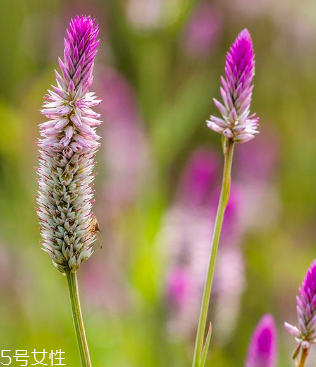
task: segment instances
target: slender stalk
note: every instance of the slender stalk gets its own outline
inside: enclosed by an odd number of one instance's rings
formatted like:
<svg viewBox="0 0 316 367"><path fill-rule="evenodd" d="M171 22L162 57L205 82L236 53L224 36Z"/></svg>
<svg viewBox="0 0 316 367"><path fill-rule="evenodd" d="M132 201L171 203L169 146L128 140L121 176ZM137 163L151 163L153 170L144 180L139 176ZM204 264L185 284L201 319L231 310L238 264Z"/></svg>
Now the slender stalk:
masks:
<svg viewBox="0 0 316 367"><path fill-rule="evenodd" d="M81 362L82 367L92 367L90 358L88 345L86 337L82 314L81 310L79 294L77 277L76 273L72 273L68 268L67 273L67 277L69 292L71 303L73 319L75 330L79 351Z"/></svg>
<svg viewBox="0 0 316 367"><path fill-rule="evenodd" d="M223 221L225 211L228 201L230 192L231 172L232 163L234 146L234 142L230 139L226 139L224 142L224 166L221 191L217 212L212 242L211 252L209 262L204 289L197 332L193 362L193 367L199 367L201 359L205 332L211 291L214 272L219 242Z"/></svg>
<svg viewBox="0 0 316 367"><path fill-rule="evenodd" d="M304 367L309 353L309 349L302 349L301 356L300 360L297 366L298 367Z"/></svg>

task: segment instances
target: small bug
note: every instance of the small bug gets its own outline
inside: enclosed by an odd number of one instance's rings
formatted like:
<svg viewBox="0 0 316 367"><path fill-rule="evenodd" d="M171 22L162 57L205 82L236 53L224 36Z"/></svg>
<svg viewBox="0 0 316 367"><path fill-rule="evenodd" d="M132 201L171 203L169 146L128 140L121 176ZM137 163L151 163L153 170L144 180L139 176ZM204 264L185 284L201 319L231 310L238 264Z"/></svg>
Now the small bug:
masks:
<svg viewBox="0 0 316 367"><path fill-rule="evenodd" d="M93 217L92 217L89 229L89 232L94 236L96 236L98 232L102 231L101 230L98 222L96 217L93 214ZM102 245L100 245L100 246L102 250Z"/></svg>
<svg viewBox="0 0 316 367"><path fill-rule="evenodd" d="M93 215L90 225L89 231L90 231L92 235L96 235L97 233L101 231L100 228L99 224L95 216Z"/></svg>

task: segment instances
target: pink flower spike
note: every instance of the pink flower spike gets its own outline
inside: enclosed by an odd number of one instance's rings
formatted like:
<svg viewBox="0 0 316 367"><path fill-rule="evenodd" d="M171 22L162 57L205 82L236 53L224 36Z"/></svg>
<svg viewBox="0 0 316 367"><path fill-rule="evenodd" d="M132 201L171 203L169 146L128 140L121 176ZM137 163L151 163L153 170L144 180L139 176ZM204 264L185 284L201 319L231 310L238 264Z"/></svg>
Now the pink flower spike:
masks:
<svg viewBox="0 0 316 367"><path fill-rule="evenodd" d="M238 143L246 142L254 138L256 133L258 133L259 120L254 114L250 115L250 107L252 96L253 87L252 82L255 70L255 65L254 54L251 36L247 29L244 29L238 36L229 51L226 58L225 73L225 78L221 76L221 82L222 86L220 89L223 104L214 99L215 104L223 118L219 119L211 116L207 124L209 128ZM222 121L226 123L228 127L225 127Z"/></svg>
<svg viewBox="0 0 316 367"><path fill-rule="evenodd" d="M245 367L276 367L277 351L277 333L275 323L273 317L270 315L266 315L262 317L253 334L249 346L247 358L245 365Z"/></svg>
<svg viewBox="0 0 316 367"><path fill-rule="evenodd" d="M289 333L295 337L298 342L300 346L308 347L308 349L311 345L316 343L316 259L314 261L308 270L302 285L299 289L299 294L296 299L297 303L298 328L285 322L285 326Z"/></svg>

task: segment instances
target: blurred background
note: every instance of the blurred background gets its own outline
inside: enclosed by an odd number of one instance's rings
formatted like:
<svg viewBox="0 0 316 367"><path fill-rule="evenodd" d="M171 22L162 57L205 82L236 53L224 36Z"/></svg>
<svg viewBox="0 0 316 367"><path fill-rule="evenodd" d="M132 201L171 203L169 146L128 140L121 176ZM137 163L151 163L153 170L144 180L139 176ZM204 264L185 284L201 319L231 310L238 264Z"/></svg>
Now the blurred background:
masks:
<svg viewBox="0 0 316 367"><path fill-rule="evenodd" d="M98 157L95 210L101 229L93 257L81 266L79 277L83 311L94 366L135 367L190 366L204 276L220 186L222 160L220 136L206 128L205 120L212 114L218 114L211 99L219 96L219 80L224 70L225 54L239 32L246 26L252 34L257 60L252 110L260 117L261 133L253 142L236 146L233 173L233 188L222 235L211 302L210 318L214 326L209 364L216 367L243 366L251 333L263 314L272 313L278 326L279 367L289 366L296 341L284 331L283 321L296 323L295 297L306 271L316 254L316 143L316 3L312 0L293 1L249 0L196 1L192 0L95 0L91 1L31 0L1 0L0 5L0 42L2 55L0 64L0 349L33 351L63 349L67 366L78 367L79 363L66 282L40 248L40 238L35 209L38 124L45 119L39 112L46 89L53 83L57 57L63 54L63 37L70 18L78 14L89 14L100 22L100 50L95 67L94 89L103 102L98 108L105 123L98 129L103 141ZM13 359L12 365L22 365Z"/></svg>

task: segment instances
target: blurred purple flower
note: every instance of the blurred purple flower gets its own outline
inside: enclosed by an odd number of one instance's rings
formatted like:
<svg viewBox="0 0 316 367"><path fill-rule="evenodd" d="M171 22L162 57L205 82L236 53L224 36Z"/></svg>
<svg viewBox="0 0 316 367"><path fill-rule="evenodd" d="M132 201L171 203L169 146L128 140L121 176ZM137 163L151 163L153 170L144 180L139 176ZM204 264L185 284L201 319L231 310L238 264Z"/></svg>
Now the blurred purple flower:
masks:
<svg viewBox="0 0 316 367"><path fill-rule="evenodd" d="M213 152L207 149L201 148L192 154L187 164L181 177L180 185L179 186L177 200L183 204L197 207L210 203L210 196L214 189L214 185L217 183L219 170L219 163L218 156Z"/></svg>
<svg viewBox="0 0 316 367"><path fill-rule="evenodd" d="M221 78L222 87L220 89L224 105L214 98L214 103L222 115L222 118L211 116L209 121L207 121L208 127L216 132L221 134L227 138L233 139L233 141L241 143L251 140L258 133L259 119L255 114L250 115L250 107L253 87L252 82L255 69L255 64L252 40L248 30L244 29L238 36L227 55L225 69L225 78Z"/></svg>
<svg viewBox="0 0 316 367"><path fill-rule="evenodd" d="M185 52L192 58L199 58L206 55L212 51L217 44L223 27L223 21L221 11L211 3L203 2L198 4L191 17L185 29L183 36L183 44Z"/></svg>
<svg viewBox="0 0 316 367"><path fill-rule="evenodd" d="M276 367L277 351L277 332L274 320L271 315L265 315L260 321L255 330L252 336L249 347L247 359L245 365L247 367Z"/></svg>
<svg viewBox="0 0 316 367"><path fill-rule="evenodd" d="M234 162L237 167L236 172L237 178L245 181L250 180L254 180L269 183L274 177L278 170L277 171L279 160L280 143L277 135L277 131L268 131L265 128L265 131L257 137L256 141L251 142L248 144L243 145L234 153Z"/></svg>
<svg viewBox="0 0 316 367"><path fill-rule="evenodd" d="M252 141L247 144L242 145L236 150L234 158L235 168L235 176L241 198L240 220L243 226L249 229L258 231L276 226L280 217L281 211L281 205L277 186L275 180L277 179L280 154L280 145L275 130L268 133L265 131L257 137L255 142ZM269 212L268 216L263 213Z"/></svg>
<svg viewBox="0 0 316 367"><path fill-rule="evenodd" d="M214 309L214 317L212 321L214 332L219 343L223 344L229 340L234 331L239 315L241 304L241 297L246 287L245 266L243 254L239 246L240 240L232 237L228 238L227 235L223 239L223 244L225 247L220 248L218 254L216 269L214 276L213 288L212 293Z"/></svg>
<svg viewBox="0 0 316 367"><path fill-rule="evenodd" d="M119 209L121 205L133 201L144 179L149 156L145 133L142 127L142 120L140 115L134 90L125 78L115 70L108 68L101 70L98 79L98 90L104 101L100 107L104 119L107 123L104 125L105 133L107 137L107 144L105 147L105 159L107 176L106 185L106 198L108 202L114 210Z"/></svg>
<svg viewBox="0 0 316 367"><path fill-rule="evenodd" d="M166 216L161 236L163 243L169 243L165 254L168 258L169 267L166 278L166 300L169 311L168 327L172 335L179 337L193 338L200 306L200 298L203 291L205 272L207 266L209 249L215 214L215 210L218 198L215 203L215 185L218 179L218 158L213 152L205 149L198 149L189 160L181 179L175 204ZM244 263L240 249L235 245L239 242L240 236L230 236L230 227L235 225L237 218L236 212L239 201L235 197L233 189L229 205L228 214L230 218L223 230L224 245L219 251L217 275L214 281L214 303L222 304L229 303L229 307L216 307L216 313L214 317L214 324L217 331L217 335L223 340L229 336L228 322L232 331L239 311L239 300L244 288Z"/></svg>
<svg viewBox="0 0 316 367"><path fill-rule="evenodd" d="M45 101L41 113L47 117L48 121L40 124L41 139L39 140L40 154L39 174L38 215L40 220L44 251L48 253L56 267L63 273L69 268L72 272L76 271L82 262L91 256L96 235L90 228L95 218L91 210L93 195L93 178L92 171L95 164L94 157L99 146L98 141L100 137L96 134L96 127L102 122L97 118L101 117L91 109L100 103L93 93L89 92L93 79L92 74L96 55L98 51L98 27L90 17L81 16L71 20L64 43L64 60L58 59L62 75L55 71L57 86L52 86L53 90L49 90L45 97Z"/></svg>
<svg viewBox="0 0 316 367"><path fill-rule="evenodd" d="M299 294L297 297L297 307L298 327L293 326L285 322L286 329L295 337L297 341L303 349L309 349L311 345L316 343L316 259L312 264L308 270L302 285L299 289Z"/></svg>
<svg viewBox="0 0 316 367"><path fill-rule="evenodd" d="M103 251L99 252L98 257L92 262L87 262L81 275L83 291L85 294L86 302L93 311L110 313L115 315L120 314L127 310L130 307L131 303L130 295L127 290L126 284L123 278L123 274L121 270L122 265L117 257L117 251L113 245L109 251Z"/></svg>
<svg viewBox="0 0 316 367"><path fill-rule="evenodd" d="M167 292L167 297L170 301L175 307L181 307L186 301L187 296L189 295L190 283L190 278L188 273L185 267L180 266L172 269L168 277L167 282L167 287L166 294Z"/></svg>

